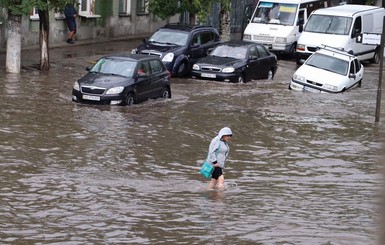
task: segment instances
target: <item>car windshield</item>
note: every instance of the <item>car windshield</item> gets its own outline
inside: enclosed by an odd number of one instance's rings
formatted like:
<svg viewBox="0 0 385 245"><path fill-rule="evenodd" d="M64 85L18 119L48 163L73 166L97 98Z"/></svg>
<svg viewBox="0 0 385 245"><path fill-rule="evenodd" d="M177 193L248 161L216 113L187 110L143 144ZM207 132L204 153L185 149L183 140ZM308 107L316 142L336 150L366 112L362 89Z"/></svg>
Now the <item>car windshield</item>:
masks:
<svg viewBox="0 0 385 245"><path fill-rule="evenodd" d="M214 49L210 54L210 56L222 57L226 58L245 59L246 57L247 52L247 48L245 47L238 47L225 45L221 45Z"/></svg>
<svg viewBox="0 0 385 245"><path fill-rule="evenodd" d="M172 44L182 46L186 45L188 38L188 33L186 32L169 30L165 29L160 29L152 35L149 39L150 42L154 42L164 44Z"/></svg>
<svg viewBox="0 0 385 245"><path fill-rule="evenodd" d="M311 66L315 67L329 71L342 75L346 75L348 71L349 63L348 61L343 60L330 56L318 53L315 53L315 54L308 58L305 64Z"/></svg>
<svg viewBox="0 0 385 245"><path fill-rule="evenodd" d="M91 72L103 73L104 74L118 75L126 77L132 77L134 72L135 67L137 63L132 61L123 60L123 59L102 58L94 65L90 71Z"/></svg>
<svg viewBox="0 0 385 245"><path fill-rule="evenodd" d="M323 33L331 34L344 35L348 35L349 33L352 21L352 18L335 16L317 15L312 15L309 19L306 25L304 30L308 32Z"/></svg>
<svg viewBox="0 0 385 245"><path fill-rule="evenodd" d="M263 1L261 1L255 11L254 15L252 19L252 23L265 23L281 25L294 25L298 4L275 3Z"/></svg>

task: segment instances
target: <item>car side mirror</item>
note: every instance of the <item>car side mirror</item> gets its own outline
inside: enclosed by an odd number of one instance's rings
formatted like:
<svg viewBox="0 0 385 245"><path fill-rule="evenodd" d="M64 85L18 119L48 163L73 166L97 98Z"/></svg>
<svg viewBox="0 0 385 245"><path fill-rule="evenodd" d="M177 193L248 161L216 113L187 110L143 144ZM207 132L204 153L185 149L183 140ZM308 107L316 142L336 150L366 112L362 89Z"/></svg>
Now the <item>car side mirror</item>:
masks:
<svg viewBox="0 0 385 245"><path fill-rule="evenodd" d="M302 33L303 31L303 25L301 23L299 26L299 32Z"/></svg>
<svg viewBox="0 0 385 245"><path fill-rule="evenodd" d="M258 59L258 56L252 55L251 56L250 54L249 59L252 60Z"/></svg>
<svg viewBox="0 0 385 245"><path fill-rule="evenodd" d="M146 43L148 40L148 38L143 38L142 42L143 40L143 43Z"/></svg>
<svg viewBox="0 0 385 245"><path fill-rule="evenodd" d="M86 67L86 71L90 72L89 71L92 69L90 67Z"/></svg>
<svg viewBox="0 0 385 245"><path fill-rule="evenodd" d="M350 73L349 76L349 78L351 78L355 79L356 77L356 75L352 73Z"/></svg>

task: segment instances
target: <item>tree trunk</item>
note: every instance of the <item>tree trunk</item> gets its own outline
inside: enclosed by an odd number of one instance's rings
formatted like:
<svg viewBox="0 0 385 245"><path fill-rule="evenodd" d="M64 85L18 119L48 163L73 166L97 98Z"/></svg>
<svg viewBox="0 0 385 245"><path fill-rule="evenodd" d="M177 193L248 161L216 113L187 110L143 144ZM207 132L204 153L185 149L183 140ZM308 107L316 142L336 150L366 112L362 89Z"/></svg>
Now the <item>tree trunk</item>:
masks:
<svg viewBox="0 0 385 245"><path fill-rule="evenodd" d="M8 16L7 33L6 56L6 72L13 73L20 73L21 61L21 25L22 15L15 15L9 10Z"/></svg>
<svg viewBox="0 0 385 245"><path fill-rule="evenodd" d="M230 26L230 12L226 10L222 9L220 12L220 28L219 32L222 41L228 41L231 39Z"/></svg>
<svg viewBox="0 0 385 245"><path fill-rule="evenodd" d="M39 66L41 71L48 71L50 67L49 62L49 14L48 10L40 10L39 8L38 12L39 16L39 35L40 55L40 66Z"/></svg>

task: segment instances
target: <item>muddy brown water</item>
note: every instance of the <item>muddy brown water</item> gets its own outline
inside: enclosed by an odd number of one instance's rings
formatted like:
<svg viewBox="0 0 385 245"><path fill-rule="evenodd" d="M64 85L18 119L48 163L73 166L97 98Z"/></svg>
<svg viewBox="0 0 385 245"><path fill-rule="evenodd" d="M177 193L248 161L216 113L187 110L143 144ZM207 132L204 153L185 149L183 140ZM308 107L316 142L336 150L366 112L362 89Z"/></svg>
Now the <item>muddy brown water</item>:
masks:
<svg viewBox="0 0 385 245"><path fill-rule="evenodd" d="M133 107L80 105L71 102L72 83L85 74L85 67L104 54L133 47L123 41L110 44L95 44L92 48L77 46L51 51L52 66L49 73L40 73L25 59L21 75L1 74L0 118L0 239L2 244L376 244L378 235L380 193L382 182L380 170L383 124L374 124L375 101L378 76L378 65L366 65L365 79L362 88L355 88L345 93L337 95L302 93L287 90L288 84L296 66L293 60L280 60L278 73L273 81L261 80L243 84L234 84L188 79L173 79L171 100L151 100ZM199 167L206 155L209 142L223 125L231 127L234 134L230 146L230 156L225 170L226 190L219 192L206 190L208 182L198 174Z"/></svg>

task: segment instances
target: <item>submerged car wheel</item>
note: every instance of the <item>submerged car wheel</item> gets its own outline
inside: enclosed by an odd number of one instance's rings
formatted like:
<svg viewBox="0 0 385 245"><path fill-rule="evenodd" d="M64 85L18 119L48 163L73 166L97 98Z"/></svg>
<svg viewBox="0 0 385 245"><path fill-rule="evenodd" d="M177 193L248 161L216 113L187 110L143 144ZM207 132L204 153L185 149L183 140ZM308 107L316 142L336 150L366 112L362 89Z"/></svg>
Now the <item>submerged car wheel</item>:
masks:
<svg viewBox="0 0 385 245"><path fill-rule="evenodd" d="M377 48L376 50L373 57L370 61L371 63L378 64L380 60L379 51Z"/></svg>
<svg viewBox="0 0 385 245"><path fill-rule="evenodd" d="M272 80L274 76L274 72L272 67L268 72L267 77L268 80Z"/></svg>
<svg viewBox="0 0 385 245"><path fill-rule="evenodd" d="M242 83L240 84L245 83L245 79L244 74L241 74L238 76L237 83Z"/></svg>
<svg viewBox="0 0 385 245"><path fill-rule="evenodd" d="M179 67L177 76L181 78L182 78L184 77L186 73L186 69L187 67L185 62L182 62Z"/></svg>
<svg viewBox="0 0 385 245"><path fill-rule="evenodd" d="M166 87L167 88L163 88L161 94L161 98L168 99L166 98L171 98L171 93L170 89Z"/></svg>
<svg viewBox="0 0 385 245"><path fill-rule="evenodd" d="M133 93L129 93L126 98L125 100L125 104L128 106L133 106L131 105L135 104L135 98Z"/></svg>

